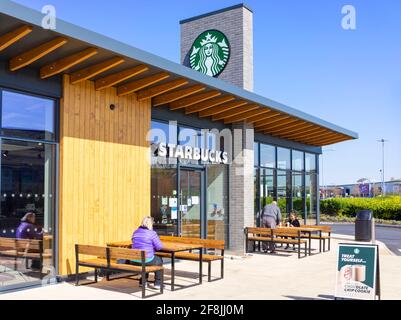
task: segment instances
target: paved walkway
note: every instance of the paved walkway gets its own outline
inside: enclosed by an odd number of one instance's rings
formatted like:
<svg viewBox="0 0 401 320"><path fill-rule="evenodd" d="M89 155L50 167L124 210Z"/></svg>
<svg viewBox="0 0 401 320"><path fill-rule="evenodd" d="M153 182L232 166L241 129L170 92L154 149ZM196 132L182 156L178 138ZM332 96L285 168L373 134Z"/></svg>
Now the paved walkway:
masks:
<svg viewBox="0 0 401 320"><path fill-rule="evenodd" d="M209 283L206 276L202 286L197 285L197 262L178 262L176 268L187 272L180 272L180 276L175 281L184 287L171 293L169 285L167 286L164 295L156 295L150 299L182 300L191 299L207 300L224 299L238 299L242 300L253 299L332 299L334 290L337 247L338 242L349 242L350 237L334 235L336 239L332 240L332 249L329 253L318 254L302 259L298 259L296 254L283 254L276 255L254 254L246 258L226 259L225 279ZM102 281L97 284L76 287L72 284L65 283L0 295L0 299L105 299L109 300L124 299L140 299L141 292L137 281L133 279L121 279L108 282ZM382 299L401 299L401 258L392 254L385 246L381 245L380 254L382 295ZM216 276L220 273L218 262L213 269ZM156 291L147 290L147 294L150 295ZM312 247L317 248L319 244L315 242Z"/></svg>

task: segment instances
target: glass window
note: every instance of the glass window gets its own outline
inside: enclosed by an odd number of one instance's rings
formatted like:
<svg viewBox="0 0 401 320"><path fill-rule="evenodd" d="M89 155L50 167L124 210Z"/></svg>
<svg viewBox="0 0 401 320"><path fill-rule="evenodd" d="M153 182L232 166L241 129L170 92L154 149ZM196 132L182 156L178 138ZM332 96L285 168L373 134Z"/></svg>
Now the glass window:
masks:
<svg viewBox="0 0 401 320"><path fill-rule="evenodd" d="M277 186L278 204L281 210L283 219L287 218L287 216L291 209L291 172L289 171L277 171Z"/></svg>
<svg viewBox="0 0 401 320"><path fill-rule="evenodd" d="M163 165L175 165L177 162L177 160L173 158L169 159L158 157L154 157L156 149L158 144L162 142L166 143L177 144L177 127L169 124L170 123L157 121L151 121L151 131L148 137L148 141L151 143L152 161L152 166Z"/></svg>
<svg viewBox="0 0 401 320"><path fill-rule="evenodd" d="M207 169L207 222L208 220L207 229L207 239L225 240L226 230L228 226L227 211L228 200L227 179L227 169L225 165L210 165Z"/></svg>
<svg viewBox="0 0 401 320"><path fill-rule="evenodd" d="M24 286L39 283L45 269L54 272L53 265L54 206L55 178L55 146L42 143L33 143L0 138L1 180L0 235L0 247L4 248L4 241L9 243L5 246L10 250L12 241L16 241L25 247L35 247L35 253L44 259L27 259L23 254L15 259L6 259L0 263L3 268L2 271L6 281L1 280L0 291L7 288L7 284L15 286Z"/></svg>
<svg viewBox="0 0 401 320"><path fill-rule="evenodd" d="M316 172L316 155L314 154L306 153L305 156L305 170L308 172Z"/></svg>
<svg viewBox="0 0 401 320"><path fill-rule="evenodd" d="M303 190L304 190L303 185L303 174L301 173L297 173L293 172L292 177L292 209L294 209L298 214L298 219L300 220L306 218L304 217ZM304 223L300 221L302 224Z"/></svg>
<svg viewBox="0 0 401 320"><path fill-rule="evenodd" d="M287 170L291 169L291 156L290 149L282 148L278 147L277 150L277 168L279 169L283 169Z"/></svg>
<svg viewBox="0 0 401 320"><path fill-rule="evenodd" d="M275 168L276 158L276 149L275 147L270 145L260 144L260 166L265 167L271 168Z"/></svg>
<svg viewBox="0 0 401 320"><path fill-rule="evenodd" d="M2 91L2 102L1 125L3 135L42 140L55 140L55 101L48 99L13 92L7 91Z"/></svg>
<svg viewBox="0 0 401 320"><path fill-rule="evenodd" d="M151 168L151 215L154 219L155 222L154 227L155 231L160 234L169 235L173 235L177 233L178 205L177 182L177 169L159 168Z"/></svg>
<svg viewBox="0 0 401 320"><path fill-rule="evenodd" d="M259 166L259 143L254 143L254 166Z"/></svg>
<svg viewBox="0 0 401 320"><path fill-rule="evenodd" d="M293 150L292 153L292 170L299 171L303 171L304 169L304 153L300 151Z"/></svg>
<svg viewBox="0 0 401 320"><path fill-rule="evenodd" d="M306 174L305 179L306 200L307 212L306 211L307 224L311 224L312 225L317 224L317 175L315 174Z"/></svg>

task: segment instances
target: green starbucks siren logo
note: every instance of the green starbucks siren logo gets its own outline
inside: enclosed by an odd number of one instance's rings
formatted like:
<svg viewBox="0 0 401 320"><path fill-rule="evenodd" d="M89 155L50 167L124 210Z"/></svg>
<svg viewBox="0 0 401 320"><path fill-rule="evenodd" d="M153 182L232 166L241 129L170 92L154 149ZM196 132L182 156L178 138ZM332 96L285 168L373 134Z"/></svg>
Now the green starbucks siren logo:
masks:
<svg viewBox="0 0 401 320"><path fill-rule="evenodd" d="M230 53L230 46L227 37L219 31L215 30L208 30L199 35L192 45L190 56L190 65L192 69L199 71L207 75L215 77L219 75L225 68L229 59Z"/></svg>

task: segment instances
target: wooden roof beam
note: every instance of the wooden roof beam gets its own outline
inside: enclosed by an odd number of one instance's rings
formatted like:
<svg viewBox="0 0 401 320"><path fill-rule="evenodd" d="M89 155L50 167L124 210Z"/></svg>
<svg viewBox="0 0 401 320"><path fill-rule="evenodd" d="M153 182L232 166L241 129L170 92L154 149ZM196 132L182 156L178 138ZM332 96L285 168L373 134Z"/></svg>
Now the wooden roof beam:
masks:
<svg viewBox="0 0 401 320"><path fill-rule="evenodd" d="M106 76L95 81L95 88L96 90L100 90L111 87L132 78L149 70L149 67L145 65L139 65L134 67L121 71L117 73Z"/></svg>
<svg viewBox="0 0 401 320"><path fill-rule="evenodd" d="M302 139L309 139L311 137L316 137L318 134L318 138L329 136L336 135L338 135L339 134L331 131L327 131L326 129L326 131L311 133L304 135L302 135Z"/></svg>
<svg viewBox="0 0 401 320"><path fill-rule="evenodd" d="M188 84L190 80L184 79L177 79L179 80L174 80L157 86L142 90L138 92L137 93L137 101L141 101L155 97L173 90Z"/></svg>
<svg viewBox="0 0 401 320"><path fill-rule="evenodd" d="M290 116L284 115L280 116L282 117L274 118L273 120L269 121L259 121L254 123L254 128L258 130L259 131L263 131L273 124L278 123L282 123L283 120L286 120L290 118Z"/></svg>
<svg viewBox="0 0 401 320"><path fill-rule="evenodd" d="M186 108L185 112L187 115L190 114L200 112L219 105L229 102L235 99L235 97L233 96L222 96L224 97L220 97L196 104Z"/></svg>
<svg viewBox="0 0 401 320"><path fill-rule="evenodd" d="M326 132L326 130L325 128L317 127L315 125L315 128L308 130L302 131L304 132L299 132L294 134L286 135L285 136L286 139L293 139L291 138L301 139L305 136L312 134L322 133ZM280 137L283 136L285 135L280 135Z"/></svg>
<svg viewBox="0 0 401 320"><path fill-rule="evenodd" d="M69 41L65 37L59 37L29 50L15 57L10 60L9 67L11 71L16 71L22 68L27 66L43 57L64 45Z"/></svg>
<svg viewBox="0 0 401 320"><path fill-rule="evenodd" d="M16 29L5 34L0 36L0 51L4 50L15 43L29 34L33 31L33 27L25 25Z"/></svg>
<svg viewBox="0 0 401 320"><path fill-rule="evenodd" d="M199 113L199 117L207 117L219 114L229 110L237 108L248 104L248 102L246 101L240 100L238 101L234 101L221 105L202 111Z"/></svg>
<svg viewBox="0 0 401 320"><path fill-rule="evenodd" d="M337 143L348 140L350 139L343 136L342 137L336 138L335 137L322 140L310 140L303 142L303 143L315 145L320 146L329 145Z"/></svg>
<svg viewBox="0 0 401 320"><path fill-rule="evenodd" d="M170 103L170 110L177 110L181 109L186 108L193 105L213 98L221 95L221 92L217 90L213 90L194 96L192 96Z"/></svg>
<svg viewBox="0 0 401 320"><path fill-rule="evenodd" d="M270 110L270 111L264 114L260 115L256 115L251 117L247 119L247 123L253 123L264 120L275 118L281 116L282 114L278 112Z"/></svg>
<svg viewBox="0 0 401 320"><path fill-rule="evenodd" d="M74 72L71 74L70 79L71 84L76 84L83 81L88 80L96 76L117 66L125 62L125 59L120 57L116 57L100 63Z"/></svg>
<svg viewBox="0 0 401 320"><path fill-rule="evenodd" d="M212 119L213 121L217 121L222 120L226 118L231 117L245 113L249 111L255 110L259 108L260 108L258 104L248 104L241 107L236 108L232 109L226 111L213 116Z"/></svg>
<svg viewBox="0 0 401 320"><path fill-rule="evenodd" d="M170 74L166 72L161 72L132 82L125 84L122 85L117 88L117 92L118 96L124 96L132 94L140 90L157 83L166 79L170 77Z"/></svg>
<svg viewBox="0 0 401 320"><path fill-rule="evenodd" d="M40 75L41 79L45 79L63 72L76 65L90 58L98 53L98 49L94 48L89 48L74 54L60 59L41 68Z"/></svg>
<svg viewBox="0 0 401 320"><path fill-rule="evenodd" d="M278 134L278 136L285 138L290 138L294 136L296 136L302 133L306 133L318 131L320 131L323 129L320 127L315 126L317 125L311 124L307 127L306 127L294 130L291 130L291 132L286 132Z"/></svg>
<svg viewBox="0 0 401 320"><path fill-rule="evenodd" d="M193 85L193 86L186 88L167 93L159 96L153 99L152 104L153 107L164 105L184 98L205 90L206 88L205 86L201 85Z"/></svg>
<svg viewBox="0 0 401 320"><path fill-rule="evenodd" d="M268 129L265 131L269 131L267 132L271 133L273 129L281 127L292 124L293 123L298 121L298 119L291 118L289 119L283 120L268 126Z"/></svg>
<svg viewBox="0 0 401 320"><path fill-rule="evenodd" d="M296 130L305 127L312 126L311 124L306 122L302 120L297 120L297 121L291 124L283 125L279 127L277 127L273 130L269 131L272 133L283 133L288 132L292 130Z"/></svg>
<svg viewBox="0 0 401 320"><path fill-rule="evenodd" d="M305 142L310 141L316 142L321 141L331 140L337 138L342 137L344 136L337 134L339 133L332 132L328 132L324 134L317 134L313 136L305 137L301 138L301 140Z"/></svg>
<svg viewBox="0 0 401 320"><path fill-rule="evenodd" d="M252 117L259 116L270 112L270 109L268 109L263 107L255 110L248 111L244 113L230 117L224 119L224 123L227 124L244 121L247 122L249 122L247 120Z"/></svg>

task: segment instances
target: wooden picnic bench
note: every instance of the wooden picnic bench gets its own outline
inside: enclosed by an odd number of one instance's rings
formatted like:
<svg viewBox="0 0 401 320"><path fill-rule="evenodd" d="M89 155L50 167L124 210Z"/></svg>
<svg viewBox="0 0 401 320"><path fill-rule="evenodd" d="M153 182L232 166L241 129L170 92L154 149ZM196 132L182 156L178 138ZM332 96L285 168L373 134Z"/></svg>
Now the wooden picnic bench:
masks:
<svg viewBox="0 0 401 320"><path fill-rule="evenodd" d="M301 231L296 228L281 228L273 229L269 228L248 227L245 228L246 244L246 252L248 252L248 244L253 241L253 248L255 252L256 246L256 242L269 242L285 244L291 245L296 245L298 248L298 258L301 258L301 245L304 245L305 256L307 256L307 241L303 237Z"/></svg>
<svg viewBox="0 0 401 320"><path fill-rule="evenodd" d="M43 246L43 240L23 239L8 238L4 238L0 237L0 256L13 259L14 261L14 270L17 270L18 259L25 259L25 265L27 270L29 260L39 260L39 267L41 274L43 269L44 259L53 257L51 253L46 253Z"/></svg>
<svg viewBox="0 0 401 320"><path fill-rule="evenodd" d="M160 292L162 295L164 288L164 270L163 266L146 266L146 254L144 250L138 250L113 247L106 247L75 244L76 264L76 285L79 285L79 266L86 267L95 268L95 282L98 282L98 270L102 269L108 272L114 271L121 272L132 272L141 274L142 298L145 298L146 282L146 274L157 271L161 271L162 273ZM118 263L118 260L141 260L141 265L134 265L122 263ZM87 258L81 258L81 255L85 255ZM109 282L109 277L106 278Z"/></svg>
<svg viewBox="0 0 401 320"><path fill-rule="evenodd" d="M302 225L299 227L304 228L315 229L318 234L314 234L310 235L312 239L319 240L319 248L320 252L322 251L321 247L321 243L323 243L323 252L327 251L326 250L326 247L325 242L327 239L328 243L328 251L330 251L331 243L331 233L332 231L330 226L316 225ZM322 234L326 232L326 235Z"/></svg>
<svg viewBox="0 0 401 320"><path fill-rule="evenodd" d="M202 247L206 250L220 250L220 254L217 254L204 253L200 256L199 254L190 252L179 252L175 253L175 258L183 260L198 261L201 256L202 262L208 263L208 282L212 281L211 278L211 263L214 261L221 261L221 268L220 272L221 276L219 279L224 279L224 256L225 244L224 240L216 240L193 238L186 237L164 236L160 236L160 240L164 243L180 243L185 244L198 245ZM163 252L158 252L155 254L161 257L165 257L170 258L170 254Z"/></svg>

